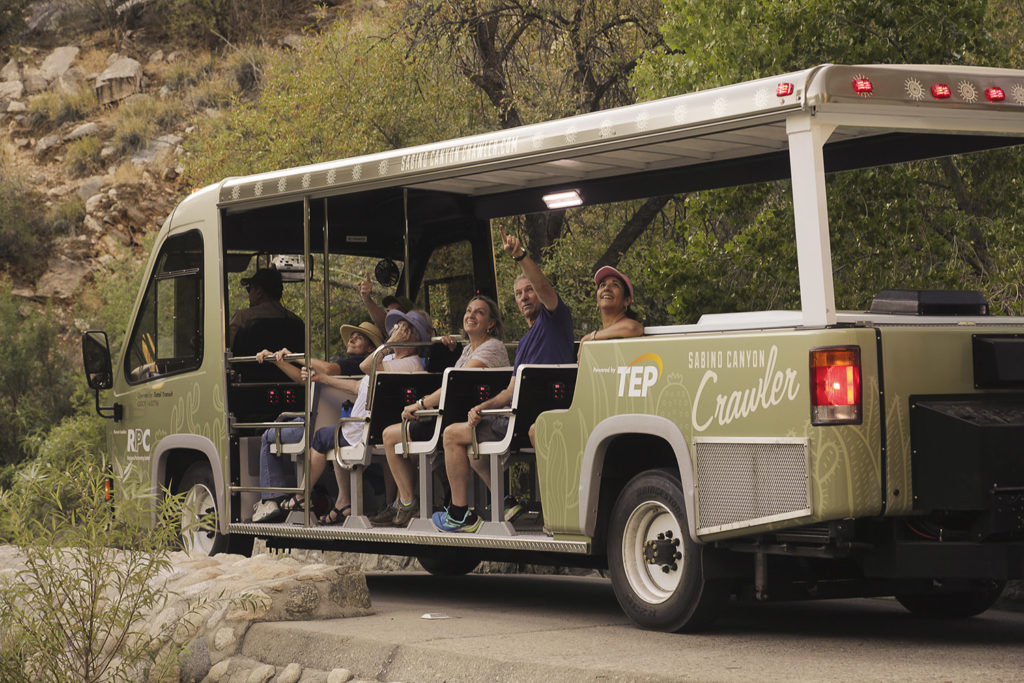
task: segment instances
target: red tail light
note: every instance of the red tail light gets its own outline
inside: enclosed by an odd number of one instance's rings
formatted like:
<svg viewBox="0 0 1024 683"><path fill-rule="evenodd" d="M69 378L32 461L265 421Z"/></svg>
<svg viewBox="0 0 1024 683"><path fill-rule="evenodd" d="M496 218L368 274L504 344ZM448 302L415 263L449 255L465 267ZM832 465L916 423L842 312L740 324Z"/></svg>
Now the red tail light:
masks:
<svg viewBox="0 0 1024 683"><path fill-rule="evenodd" d="M948 99L951 95L951 90L947 84L936 84L931 86L931 93L934 98L939 99Z"/></svg>
<svg viewBox="0 0 1024 683"><path fill-rule="evenodd" d="M857 78L852 81L852 86L855 93L866 95L873 93L873 83L867 78Z"/></svg>
<svg viewBox="0 0 1024 683"><path fill-rule="evenodd" d="M987 99L991 102L1000 102L1005 100L1005 92L1000 88L996 87L992 87L985 90L985 94Z"/></svg>
<svg viewBox="0 0 1024 683"><path fill-rule="evenodd" d="M776 93L777 97L785 97L793 94L794 90L794 83L784 83L786 82L777 84Z"/></svg>
<svg viewBox="0 0 1024 683"><path fill-rule="evenodd" d="M113 479L109 477L104 479L104 500L108 502L112 501L113 497L113 492L114 488Z"/></svg>
<svg viewBox="0 0 1024 683"><path fill-rule="evenodd" d="M862 418L860 355L859 347L829 347L812 350L810 354L811 392L811 420L813 425L859 424Z"/></svg>

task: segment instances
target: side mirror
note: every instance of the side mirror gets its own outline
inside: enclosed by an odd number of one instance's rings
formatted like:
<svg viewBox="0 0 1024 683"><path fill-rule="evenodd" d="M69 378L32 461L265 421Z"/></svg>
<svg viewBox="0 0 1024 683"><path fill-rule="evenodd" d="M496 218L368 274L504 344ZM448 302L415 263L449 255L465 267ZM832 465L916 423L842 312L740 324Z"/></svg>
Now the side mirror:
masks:
<svg viewBox="0 0 1024 683"><path fill-rule="evenodd" d="M99 403L99 391L113 388L113 376L111 359L107 337L104 331L91 330L83 333L82 340L83 363L89 388L94 390L96 398L96 411L102 417L111 418L118 422L122 418L123 409L121 405L116 403L108 407L101 407Z"/></svg>
<svg viewBox="0 0 1024 683"><path fill-rule="evenodd" d="M91 330L83 333L82 340L83 363L85 370L89 387L96 391L110 389L113 385L113 379L111 359L107 337L104 331Z"/></svg>

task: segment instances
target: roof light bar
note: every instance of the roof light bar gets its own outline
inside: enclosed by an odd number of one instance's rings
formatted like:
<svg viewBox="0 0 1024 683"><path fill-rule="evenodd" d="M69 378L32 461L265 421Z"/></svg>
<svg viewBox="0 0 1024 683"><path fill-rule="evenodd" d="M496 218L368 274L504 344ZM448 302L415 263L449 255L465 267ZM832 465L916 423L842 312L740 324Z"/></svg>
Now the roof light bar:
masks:
<svg viewBox="0 0 1024 683"><path fill-rule="evenodd" d="M935 84L931 86L931 93L934 98L939 99L948 99L951 95L951 90L948 85L939 83L941 84Z"/></svg>
<svg viewBox="0 0 1024 683"><path fill-rule="evenodd" d="M573 207L582 205L583 201L579 191L577 190L570 190L568 191L558 192L545 195L542 198L548 209L557 209Z"/></svg>
<svg viewBox="0 0 1024 683"><path fill-rule="evenodd" d="M985 90L986 99L991 102L1000 102L1005 100L1005 93L1003 89L998 87L991 87Z"/></svg>
<svg viewBox="0 0 1024 683"><path fill-rule="evenodd" d="M784 82L778 84L776 90L776 97L784 97L792 95L794 91L794 83L789 83Z"/></svg>

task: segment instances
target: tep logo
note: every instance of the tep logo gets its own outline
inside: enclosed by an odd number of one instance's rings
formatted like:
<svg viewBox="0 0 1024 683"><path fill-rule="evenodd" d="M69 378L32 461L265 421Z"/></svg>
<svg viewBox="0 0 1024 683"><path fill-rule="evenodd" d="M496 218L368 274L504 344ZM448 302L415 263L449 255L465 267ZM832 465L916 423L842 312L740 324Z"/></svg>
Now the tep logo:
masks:
<svg viewBox="0 0 1024 683"><path fill-rule="evenodd" d="M663 371L663 362L659 355L652 353L645 353L626 366L618 366L617 371L619 376L618 397L646 397L649 389L657 382Z"/></svg>

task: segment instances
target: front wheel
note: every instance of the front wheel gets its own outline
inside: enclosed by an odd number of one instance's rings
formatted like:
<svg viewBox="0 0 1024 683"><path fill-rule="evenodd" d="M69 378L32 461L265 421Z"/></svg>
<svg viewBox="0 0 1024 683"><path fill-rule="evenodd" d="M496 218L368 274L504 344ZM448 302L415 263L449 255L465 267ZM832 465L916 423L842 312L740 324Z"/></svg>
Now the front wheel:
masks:
<svg viewBox="0 0 1024 683"><path fill-rule="evenodd" d="M1006 585L1004 581L981 582L976 586L957 591L899 594L895 596L898 602L914 615L929 618L944 618L951 619L971 617L980 614L988 609L998 600Z"/></svg>
<svg viewBox="0 0 1024 683"><path fill-rule="evenodd" d="M176 491L185 494L181 510L181 537L184 548L189 551L197 550L207 555L230 552L246 555L251 555L254 537L242 537L220 533L218 523L218 514L213 475L209 466L203 462L198 462L191 465L185 472Z"/></svg>
<svg viewBox="0 0 1024 683"><path fill-rule="evenodd" d="M696 631L708 627L716 617L726 594L722 585L708 580L703 571L702 561L703 547L690 539L684 498L678 479L668 471L658 470L638 474L622 490L612 510L608 538L607 554L614 593L622 609L633 622L642 628L664 631Z"/></svg>

